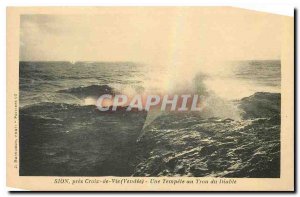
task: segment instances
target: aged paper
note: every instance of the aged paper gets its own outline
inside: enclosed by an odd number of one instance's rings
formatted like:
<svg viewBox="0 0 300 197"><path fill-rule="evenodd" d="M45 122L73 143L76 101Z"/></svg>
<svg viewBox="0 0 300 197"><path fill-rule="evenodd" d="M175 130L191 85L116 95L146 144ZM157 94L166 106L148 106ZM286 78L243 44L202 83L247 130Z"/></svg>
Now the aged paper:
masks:
<svg viewBox="0 0 300 197"><path fill-rule="evenodd" d="M294 191L294 18L285 16L230 7L29 7L9 7L7 11L7 186L26 190L43 191L205 191Z"/></svg>

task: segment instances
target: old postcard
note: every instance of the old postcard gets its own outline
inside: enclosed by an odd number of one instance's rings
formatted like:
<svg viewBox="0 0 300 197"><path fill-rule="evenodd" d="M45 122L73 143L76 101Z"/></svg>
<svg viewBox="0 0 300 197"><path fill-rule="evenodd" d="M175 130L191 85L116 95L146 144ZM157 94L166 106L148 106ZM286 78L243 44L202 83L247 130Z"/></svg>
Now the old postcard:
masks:
<svg viewBox="0 0 300 197"><path fill-rule="evenodd" d="M26 190L43 191L192 191L294 191L294 17L231 7L29 7L12 7L7 9L7 186Z"/></svg>

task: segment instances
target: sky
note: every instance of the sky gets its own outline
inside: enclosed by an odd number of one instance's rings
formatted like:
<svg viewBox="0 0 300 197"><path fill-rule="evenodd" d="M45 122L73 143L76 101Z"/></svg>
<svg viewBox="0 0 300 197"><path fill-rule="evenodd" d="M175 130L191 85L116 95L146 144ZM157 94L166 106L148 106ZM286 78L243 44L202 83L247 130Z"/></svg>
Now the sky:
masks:
<svg viewBox="0 0 300 197"><path fill-rule="evenodd" d="M271 14L234 8L181 7L172 8L113 8L99 9L93 13L81 14L71 13L73 14L64 13L52 15L22 15L20 20L20 61L126 61L141 62L153 64L196 64L203 61L228 60L273 59L280 59L280 54L282 19L280 15Z"/></svg>

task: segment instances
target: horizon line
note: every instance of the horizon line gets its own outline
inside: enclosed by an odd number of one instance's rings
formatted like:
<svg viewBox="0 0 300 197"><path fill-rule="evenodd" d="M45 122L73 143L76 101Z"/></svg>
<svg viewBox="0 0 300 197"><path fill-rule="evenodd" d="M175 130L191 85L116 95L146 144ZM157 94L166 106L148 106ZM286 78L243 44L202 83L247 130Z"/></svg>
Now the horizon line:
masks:
<svg viewBox="0 0 300 197"><path fill-rule="evenodd" d="M116 63L143 63L139 61L125 61L127 60L121 61L116 61L100 60L78 60L74 61L70 60L19 60L19 62L76 62L98 62L111 63L115 62ZM258 61L281 61L281 59L235 59L231 60L223 60L226 61Z"/></svg>

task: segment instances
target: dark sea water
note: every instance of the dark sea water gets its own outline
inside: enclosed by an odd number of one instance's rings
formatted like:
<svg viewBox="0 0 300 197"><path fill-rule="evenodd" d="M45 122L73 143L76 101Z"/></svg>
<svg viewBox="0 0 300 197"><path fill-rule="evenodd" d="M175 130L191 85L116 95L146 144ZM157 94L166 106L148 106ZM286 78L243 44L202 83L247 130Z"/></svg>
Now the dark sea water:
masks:
<svg viewBox="0 0 300 197"><path fill-rule="evenodd" d="M164 81L164 76L168 76L168 71L130 62L20 62L20 174L27 176L145 176L250 177L280 177L280 88L281 72L280 61L241 61L228 63L228 72L197 72L191 80L194 84L194 92L205 95L208 99L208 106L201 112L128 112L121 110L114 112L100 112L95 105L95 99L104 94L122 93L127 94L141 94L147 91L159 91Z"/></svg>

